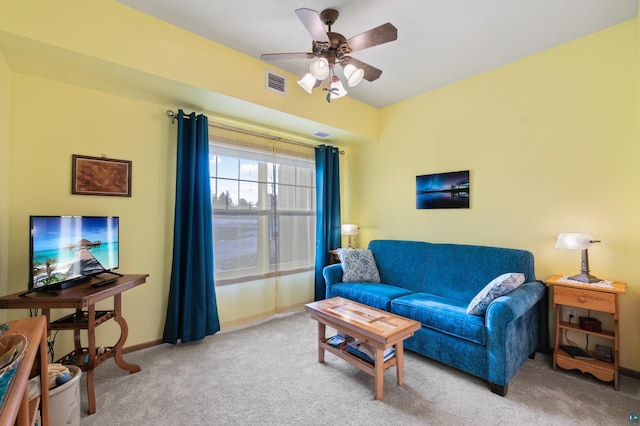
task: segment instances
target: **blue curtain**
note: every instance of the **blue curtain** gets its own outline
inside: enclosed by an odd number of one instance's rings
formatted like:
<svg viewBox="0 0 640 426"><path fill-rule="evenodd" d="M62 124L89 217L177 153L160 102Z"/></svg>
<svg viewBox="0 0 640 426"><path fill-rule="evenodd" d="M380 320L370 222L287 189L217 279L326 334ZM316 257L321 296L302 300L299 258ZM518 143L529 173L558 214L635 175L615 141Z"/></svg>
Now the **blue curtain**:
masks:
<svg viewBox="0 0 640 426"><path fill-rule="evenodd" d="M209 160L208 121L206 116L193 114L186 116L181 109L178 114L176 185L173 255L168 307L162 342L175 344L179 339L183 342L199 340L220 330L213 274L214 270Z"/></svg>
<svg viewBox="0 0 640 426"><path fill-rule="evenodd" d="M339 149L331 146L321 145L315 149L316 167L316 244L314 301L325 299L325 284L322 274L322 270L329 262L329 251L340 247L341 240L340 225L341 227L340 203Z"/></svg>

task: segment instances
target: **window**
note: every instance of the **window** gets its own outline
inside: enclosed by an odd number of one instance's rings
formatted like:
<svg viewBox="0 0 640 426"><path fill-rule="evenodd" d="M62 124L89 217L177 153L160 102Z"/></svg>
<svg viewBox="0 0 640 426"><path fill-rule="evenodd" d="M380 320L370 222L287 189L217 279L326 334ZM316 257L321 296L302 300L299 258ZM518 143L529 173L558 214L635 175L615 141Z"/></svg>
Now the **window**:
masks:
<svg viewBox="0 0 640 426"><path fill-rule="evenodd" d="M210 135L210 164L213 222L215 276L217 285L269 276L313 269L315 256L315 164L313 148L275 147L275 142L266 140L255 143L229 143L228 139Z"/></svg>

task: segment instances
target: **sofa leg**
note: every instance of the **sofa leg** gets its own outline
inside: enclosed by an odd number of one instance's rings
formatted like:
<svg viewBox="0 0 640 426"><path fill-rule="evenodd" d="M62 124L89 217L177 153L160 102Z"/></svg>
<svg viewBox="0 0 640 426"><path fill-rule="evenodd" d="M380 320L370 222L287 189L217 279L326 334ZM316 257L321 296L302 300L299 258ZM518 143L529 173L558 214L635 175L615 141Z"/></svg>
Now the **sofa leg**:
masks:
<svg viewBox="0 0 640 426"><path fill-rule="evenodd" d="M490 388L491 392L503 397L506 396L508 389L508 384L503 386L504 385L498 385L493 383L489 383Z"/></svg>
<svg viewBox="0 0 640 426"><path fill-rule="evenodd" d="M536 352L535 350L529 355L529 359L530 359L534 360L535 358Z"/></svg>

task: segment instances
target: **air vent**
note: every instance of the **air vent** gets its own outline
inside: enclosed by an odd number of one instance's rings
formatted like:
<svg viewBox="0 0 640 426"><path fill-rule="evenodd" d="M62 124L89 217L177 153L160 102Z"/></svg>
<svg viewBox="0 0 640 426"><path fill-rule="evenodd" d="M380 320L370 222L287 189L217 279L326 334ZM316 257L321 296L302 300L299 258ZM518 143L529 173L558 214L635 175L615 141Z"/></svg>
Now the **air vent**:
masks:
<svg viewBox="0 0 640 426"><path fill-rule="evenodd" d="M331 135L327 133L321 131L318 131L312 135L321 138L329 138Z"/></svg>
<svg viewBox="0 0 640 426"><path fill-rule="evenodd" d="M269 70L266 70L266 87L267 89L286 96L287 90L286 91L287 81L285 77L280 75L276 74Z"/></svg>

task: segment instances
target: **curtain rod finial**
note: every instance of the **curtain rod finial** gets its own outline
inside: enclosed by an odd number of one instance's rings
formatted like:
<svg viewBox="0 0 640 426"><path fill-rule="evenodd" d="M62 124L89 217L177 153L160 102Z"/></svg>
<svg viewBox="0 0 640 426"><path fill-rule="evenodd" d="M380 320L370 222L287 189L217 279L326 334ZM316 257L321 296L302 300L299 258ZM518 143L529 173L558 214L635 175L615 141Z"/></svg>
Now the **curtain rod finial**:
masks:
<svg viewBox="0 0 640 426"><path fill-rule="evenodd" d="M166 113L167 116L171 118L172 122L173 125L174 123L175 118L176 120L177 114L170 110L167 110Z"/></svg>

